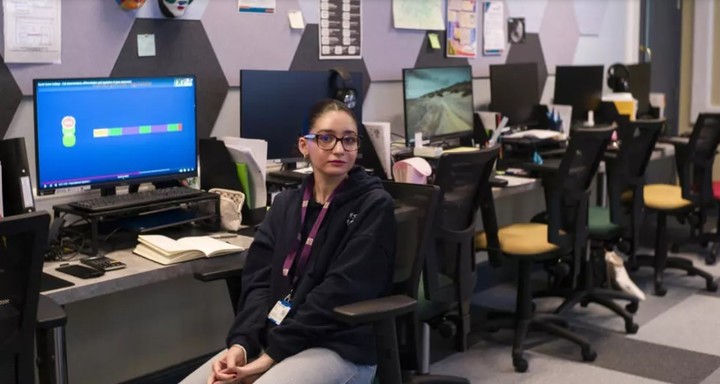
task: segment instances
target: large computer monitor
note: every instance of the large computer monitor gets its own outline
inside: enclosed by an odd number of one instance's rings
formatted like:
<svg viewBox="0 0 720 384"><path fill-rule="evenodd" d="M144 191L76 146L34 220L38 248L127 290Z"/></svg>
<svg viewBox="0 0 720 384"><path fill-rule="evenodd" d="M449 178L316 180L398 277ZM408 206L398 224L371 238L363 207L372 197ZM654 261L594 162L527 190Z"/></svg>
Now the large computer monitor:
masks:
<svg viewBox="0 0 720 384"><path fill-rule="evenodd" d="M540 100L538 72L537 63L521 63L517 64L490 65L491 98L490 111L498 112L503 116L508 117L509 125L518 125L535 124L533 113Z"/></svg>
<svg viewBox="0 0 720 384"><path fill-rule="evenodd" d="M268 160L290 163L300 161L302 157L297 147L297 141L312 106L321 100L332 96L331 73L327 71L286 71L264 70L241 70L240 75L240 138L263 139L268 142ZM353 73L349 73L358 93L357 104L353 110L356 120L362 123L362 73ZM369 142L360 146L365 147Z"/></svg>
<svg viewBox="0 0 720 384"><path fill-rule="evenodd" d="M556 66L556 72L553 104L569 105L572 106L572 119L578 121L587 121L588 111L595 111L598 107L602 99L604 68L601 64L600 66Z"/></svg>
<svg viewBox="0 0 720 384"><path fill-rule="evenodd" d="M471 67L466 66L450 67L404 69L403 74L404 106L406 142L408 146L413 145L416 132L422 132L423 137L435 142L451 138L464 137L470 137L473 133L473 115L474 111L473 100L472 75Z"/></svg>
<svg viewBox="0 0 720 384"><path fill-rule="evenodd" d="M628 80L630 91L633 96L638 102L638 106L637 117L640 118L649 114L650 112L650 106L649 97L651 89L651 63L639 63L641 64L627 65L630 75L629 80Z"/></svg>
<svg viewBox="0 0 720 384"><path fill-rule="evenodd" d="M38 195L52 193L57 189L84 186L108 188L120 185L193 177L197 175L196 104L196 80L193 76L64 79L34 79L35 146Z"/></svg>

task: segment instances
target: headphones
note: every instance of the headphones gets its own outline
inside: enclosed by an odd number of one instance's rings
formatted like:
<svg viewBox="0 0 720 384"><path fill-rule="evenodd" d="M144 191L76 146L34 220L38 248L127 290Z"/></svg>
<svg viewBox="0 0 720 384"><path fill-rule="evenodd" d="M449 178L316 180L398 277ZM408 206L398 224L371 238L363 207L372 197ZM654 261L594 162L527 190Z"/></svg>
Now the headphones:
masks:
<svg viewBox="0 0 720 384"><path fill-rule="evenodd" d="M347 70L341 67L340 67L330 69L331 76L330 77L330 81L331 97L345 104L350 110L354 109L357 103L357 97L358 93L356 89L352 87L352 82L350 74Z"/></svg>
<svg viewBox="0 0 720 384"><path fill-rule="evenodd" d="M607 84L610 89L617 93L630 91L629 85L630 77L630 71L627 66L617 63L612 65L608 68L607 77Z"/></svg>

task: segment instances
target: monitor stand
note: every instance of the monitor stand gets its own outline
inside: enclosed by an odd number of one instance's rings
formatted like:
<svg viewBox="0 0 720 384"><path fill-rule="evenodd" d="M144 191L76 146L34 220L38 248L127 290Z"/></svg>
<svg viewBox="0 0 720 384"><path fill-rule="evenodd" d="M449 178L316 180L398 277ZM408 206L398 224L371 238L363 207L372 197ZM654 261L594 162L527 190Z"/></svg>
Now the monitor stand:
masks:
<svg viewBox="0 0 720 384"><path fill-rule="evenodd" d="M108 187L106 188L101 188L101 196L111 196L116 195L116 188L114 187Z"/></svg>

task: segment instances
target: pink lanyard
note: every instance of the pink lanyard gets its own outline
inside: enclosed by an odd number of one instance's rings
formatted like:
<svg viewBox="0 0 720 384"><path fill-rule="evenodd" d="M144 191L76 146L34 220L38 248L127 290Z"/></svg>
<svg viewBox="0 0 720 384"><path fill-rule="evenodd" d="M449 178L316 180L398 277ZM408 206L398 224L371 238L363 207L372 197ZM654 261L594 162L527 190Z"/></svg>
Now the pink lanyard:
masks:
<svg viewBox="0 0 720 384"><path fill-rule="evenodd" d="M344 183L343 182L333 191L324 204L304 244L300 253L300 258L297 265L293 285L298 280L301 273L307 264L314 239L324 219L335 193ZM292 250L286 257L283 264L283 276L287 277L297 254L297 249L300 243L302 230L304 225L309 202L312 197L312 190L314 183L311 179L306 186L304 191L301 212L301 218L300 229L297 236L296 243Z"/></svg>

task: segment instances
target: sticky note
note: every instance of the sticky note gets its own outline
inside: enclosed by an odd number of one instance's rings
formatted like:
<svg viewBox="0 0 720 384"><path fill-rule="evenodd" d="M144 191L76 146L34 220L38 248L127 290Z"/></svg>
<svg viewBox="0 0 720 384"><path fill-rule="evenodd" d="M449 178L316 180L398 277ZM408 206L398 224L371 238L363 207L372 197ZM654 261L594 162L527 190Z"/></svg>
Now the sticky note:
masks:
<svg viewBox="0 0 720 384"><path fill-rule="evenodd" d="M137 34L138 57L144 57L155 56L156 54L155 41L154 34Z"/></svg>
<svg viewBox="0 0 720 384"><path fill-rule="evenodd" d="M428 36L429 41L432 48L435 49L440 49L441 47L438 35L437 33L429 33Z"/></svg>
<svg viewBox="0 0 720 384"><path fill-rule="evenodd" d="M305 25L303 17L302 12L298 10L292 10L288 12L288 15L291 29L304 29Z"/></svg>

